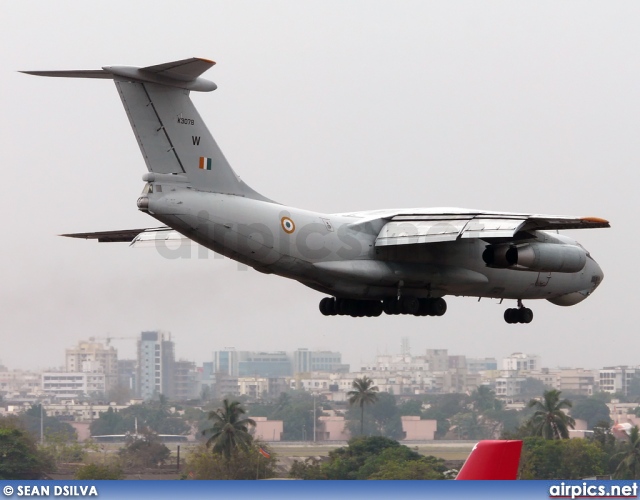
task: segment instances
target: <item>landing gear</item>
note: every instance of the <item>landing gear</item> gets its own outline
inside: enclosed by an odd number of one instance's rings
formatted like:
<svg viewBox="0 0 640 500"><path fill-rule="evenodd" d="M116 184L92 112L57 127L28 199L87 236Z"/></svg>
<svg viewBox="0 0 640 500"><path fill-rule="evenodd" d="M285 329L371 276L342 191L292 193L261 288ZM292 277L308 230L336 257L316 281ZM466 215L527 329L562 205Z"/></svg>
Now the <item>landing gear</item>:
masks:
<svg viewBox="0 0 640 500"><path fill-rule="evenodd" d="M441 298L433 299L420 299L413 297L402 297L399 299L384 299L384 312L389 315L408 314L418 316L440 316L444 315L447 309L447 305L445 300Z"/></svg>
<svg viewBox="0 0 640 500"><path fill-rule="evenodd" d="M363 300L326 297L321 300L319 304L319 308L321 313L326 316L347 315L354 317L375 317L380 316L383 312L389 315L409 314L416 316L440 316L444 315L447 309L447 305L444 299L440 298L432 299L420 299L413 297L406 296L398 299L385 299L384 301L374 300Z"/></svg>
<svg viewBox="0 0 640 500"><path fill-rule="evenodd" d="M518 308L510 308L505 311L504 316L505 321L509 324L523 323L526 324L530 323L533 319L533 313L531 309L524 307L521 300L518 300Z"/></svg>
<svg viewBox="0 0 640 500"><path fill-rule="evenodd" d="M374 317L382 315L382 302L373 300L361 300L326 297L321 300L319 306L320 311L324 316L347 315L354 317Z"/></svg>
<svg viewBox="0 0 640 500"><path fill-rule="evenodd" d="M320 311L323 315L328 316L333 316L337 314L335 298L331 297L325 297L320 301L319 306Z"/></svg>

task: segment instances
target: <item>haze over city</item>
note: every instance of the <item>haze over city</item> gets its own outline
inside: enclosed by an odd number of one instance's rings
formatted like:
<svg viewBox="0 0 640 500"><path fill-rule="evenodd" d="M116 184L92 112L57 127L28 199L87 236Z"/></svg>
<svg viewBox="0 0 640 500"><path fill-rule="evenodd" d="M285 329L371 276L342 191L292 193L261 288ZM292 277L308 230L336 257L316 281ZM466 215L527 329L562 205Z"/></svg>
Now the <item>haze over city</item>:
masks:
<svg viewBox="0 0 640 500"><path fill-rule="evenodd" d="M105 3L58 2L54 5L26 1L7 5L0 23L4 162L5 188L0 202L5 218L0 297L0 362L9 368L41 368L60 365L65 349L90 336L136 337L142 330L159 329L173 334L179 358L210 362L212 352L231 345L240 350L293 350L300 347L341 351L344 362L356 367L370 362L377 353L398 353L401 337L409 337L413 354L439 348L471 357L502 357L516 351L540 355L544 366L602 367L637 363L638 340L631 299L640 277L635 255L639 237L634 224L639 146L636 136L640 119L638 33L640 5L630 2L597 5L574 2L507 3L340 2L306 3L195 2L185 6L167 2ZM194 56L210 58L218 63L205 75L219 85L216 92L191 96L231 165L253 188L277 201L324 212L403 207L457 206L492 210L602 217L611 221L612 229L566 232L588 248L604 271L605 279L594 295L575 307L561 308L544 301L527 301L536 316L530 325L507 325L501 314L515 302L448 297L449 311L442 318L395 316L374 318L322 317L317 308L322 295L286 279L264 275L208 253L208 258L167 259L154 250L60 238L61 233L149 227L160 225L135 208L146 168L112 81L44 79L16 73L25 69L96 69L106 65L150 65ZM114 343L121 358L133 356L135 341Z"/></svg>

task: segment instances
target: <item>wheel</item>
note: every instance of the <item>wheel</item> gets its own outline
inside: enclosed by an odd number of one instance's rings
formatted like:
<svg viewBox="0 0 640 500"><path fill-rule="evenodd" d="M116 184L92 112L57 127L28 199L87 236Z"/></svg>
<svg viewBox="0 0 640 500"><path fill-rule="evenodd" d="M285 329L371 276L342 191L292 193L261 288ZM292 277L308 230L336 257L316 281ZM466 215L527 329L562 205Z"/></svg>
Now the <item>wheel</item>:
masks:
<svg viewBox="0 0 640 500"><path fill-rule="evenodd" d="M446 301L442 298L436 298L438 299L434 299L431 305L431 310L434 316L442 316L446 313L447 307Z"/></svg>
<svg viewBox="0 0 640 500"><path fill-rule="evenodd" d="M523 308L519 310L520 316L520 322L526 324L530 323L533 319L533 313L531 309L527 308Z"/></svg>
<svg viewBox="0 0 640 500"><path fill-rule="evenodd" d="M320 303L319 304L319 309L322 314L326 316L330 315L329 309L330 305L329 302L333 300L325 296L325 298L321 299Z"/></svg>
<svg viewBox="0 0 640 500"><path fill-rule="evenodd" d="M509 308L505 310L504 317L505 321L509 324L513 324L517 322L517 309L515 309Z"/></svg>
<svg viewBox="0 0 640 500"><path fill-rule="evenodd" d="M383 302L383 310L385 314L389 315L393 315L394 313L394 305L395 299L384 299Z"/></svg>
<svg viewBox="0 0 640 500"><path fill-rule="evenodd" d="M393 304L393 313L394 315L398 315L402 314L402 306L400 300L396 300Z"/></svg>
<svg viewBox="0 0 640 500"><path fill-rule="evenodd" d="M336 299L333 297L328 297L325 303L324 310L327 316L333 316L337 315L336 306Z"/></svg>
<svg viewBox="0 0 640 500"><path fill-rule="evenodd" d="M396 299L391 298L389 299L385 299L384 304L384 313L391 315L396 315L401 314L401 302Z"/></svg>
<svg viewBox="0 0 640 500"><path fill-rule="evenodd" d="M335 308L337 316L338 315L346 315L347 313L347 303L346 299L338 298L336 301Z"/></svg>
<svg viewBox="0 0 640 500"><path fill-rule="evenodd" d="M378 301L376 301L371 303L371 316L373 317L377 317L381 315L383 311L383 306L382 302Z"/></svg>
<svg viewBox="0 0 640 500"><path fill-rule="evenodd" d="M430 303L429 299L419 299L419 309L417 313L414 315L419 316L426 316L429 314L430 308Z"/></svg>
<svg viewBox="0 0 640 500"><path fill-rule="evenodd" d="M365 308L366 313L365 314L366 317L370 317L379 316L382 312L382 303L379 301L363 301L363 305Z"/></svg>
<svg viewBox="0 0 640 500"><path fill-rule="evenodd" d="M357 317L358 315L358 305L356 301L349 299L345 299L345 313L352 317Z"/></svg>
<svg viewBox="0 0 640 500"><path fill-rule="evenodd" d="M419 310L420 304L417 298L413 297L402 297L400 303L400 309L402 314L416 314Z"/></svg>

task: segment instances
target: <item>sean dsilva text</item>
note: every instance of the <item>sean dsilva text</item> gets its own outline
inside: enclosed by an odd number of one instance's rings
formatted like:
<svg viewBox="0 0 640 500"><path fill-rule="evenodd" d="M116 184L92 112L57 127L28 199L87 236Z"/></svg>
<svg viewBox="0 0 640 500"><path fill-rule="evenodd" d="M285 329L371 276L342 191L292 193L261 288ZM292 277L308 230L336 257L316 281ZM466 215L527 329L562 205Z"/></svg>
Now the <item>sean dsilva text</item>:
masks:
<svg viewBox="0 0 640 500"><path fill-rule="evenodd" d="M24 486L20 485L16 487L16 495L19 497L26 496L40 496L47 497L51 495L51 489L54 497L73 497L98 496L98 492L96 486L68 485L56 485L51 488L51 486Z"/></svg>

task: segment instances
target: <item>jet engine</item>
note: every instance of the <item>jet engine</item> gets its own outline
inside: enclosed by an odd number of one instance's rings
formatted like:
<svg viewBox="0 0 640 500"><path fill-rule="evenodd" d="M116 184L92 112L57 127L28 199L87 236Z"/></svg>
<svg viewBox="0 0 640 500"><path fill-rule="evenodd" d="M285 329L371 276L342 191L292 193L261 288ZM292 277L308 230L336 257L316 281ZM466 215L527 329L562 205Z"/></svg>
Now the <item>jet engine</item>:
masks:
<svg viewBox="0 0 640 500"><path fill-rule="evenodd" d="M533 242L517 245L511 244L489 245L483 253L482 258L489 267L544 272L550 272L573 273L581 271L584 267L586 262L586 251L579 246L563 244Z"/></svg>

